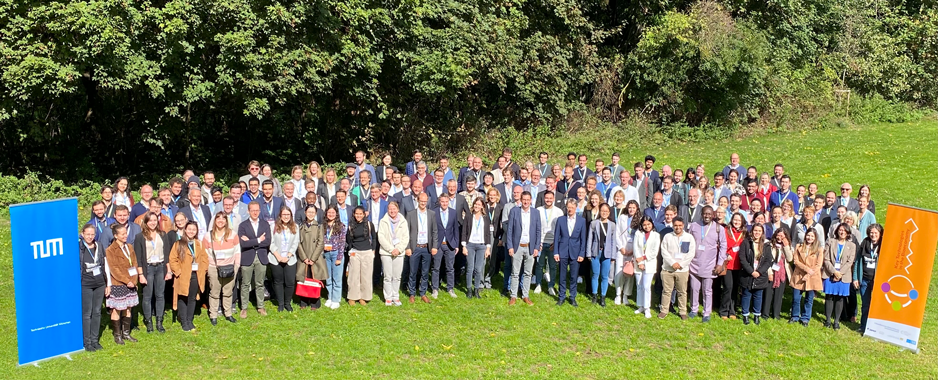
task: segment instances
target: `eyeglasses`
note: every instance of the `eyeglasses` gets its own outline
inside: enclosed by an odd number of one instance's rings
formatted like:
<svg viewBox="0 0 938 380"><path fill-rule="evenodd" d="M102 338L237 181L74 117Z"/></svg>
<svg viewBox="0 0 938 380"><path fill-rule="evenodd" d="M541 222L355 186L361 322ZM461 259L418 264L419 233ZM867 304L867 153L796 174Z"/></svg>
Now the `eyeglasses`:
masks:
<svg viewBox="0 0 938 380"><path fill-rule="evenodd" d="M850 191L853 189L849 188L842 188L839 190L844 191Z"/></svg>

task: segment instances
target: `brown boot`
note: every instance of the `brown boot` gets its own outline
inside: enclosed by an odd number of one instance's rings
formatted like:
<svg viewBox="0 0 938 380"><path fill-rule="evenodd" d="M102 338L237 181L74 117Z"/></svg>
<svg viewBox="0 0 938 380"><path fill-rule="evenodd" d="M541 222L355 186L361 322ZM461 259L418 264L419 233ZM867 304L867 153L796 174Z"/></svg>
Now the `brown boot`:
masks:
<svg viewBox="0 0 938 380"><path fill-rule="evenodd" d="M114 342L119 345L124 345L122 330L121 320L111 320L113 337L114 337Z"/></svg>
<svg viewBox="0 0 938 380"><path fill-rule="evenodd" d="M120 320L122 325L123 340L131 342L137 342L137 339L131 336L131 317L127 316L123 316Z"/></svg>

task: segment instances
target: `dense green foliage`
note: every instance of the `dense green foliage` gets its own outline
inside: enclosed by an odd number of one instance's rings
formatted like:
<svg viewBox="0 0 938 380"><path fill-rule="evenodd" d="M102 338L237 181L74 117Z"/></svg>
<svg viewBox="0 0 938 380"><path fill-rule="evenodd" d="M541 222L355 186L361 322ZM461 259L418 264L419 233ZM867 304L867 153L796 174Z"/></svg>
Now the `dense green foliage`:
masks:
<svg viewBox="0 0 938 380"><path fill-rule="evenodd" d="M0 170L11 174L35 170L69 180L111 177L121 174L156 175L185 167L224 169L239 168L249 157L281 165L312 159L331 162L348 158L353 149L388 150L403 156L417 146L434 153L459 151L485 131L502 128L560 127L575 114L595 114L607 122L635 116L664 127L718 129L756 122L787 123L804 113L827 112L845 102L842 90L852 90L853 99L881 98L884 103L934 107L938 93L938 13L934 0L653 1L503 0L300 0L291 2L231 0L92 0L72 1L0 0Z"/></svg>

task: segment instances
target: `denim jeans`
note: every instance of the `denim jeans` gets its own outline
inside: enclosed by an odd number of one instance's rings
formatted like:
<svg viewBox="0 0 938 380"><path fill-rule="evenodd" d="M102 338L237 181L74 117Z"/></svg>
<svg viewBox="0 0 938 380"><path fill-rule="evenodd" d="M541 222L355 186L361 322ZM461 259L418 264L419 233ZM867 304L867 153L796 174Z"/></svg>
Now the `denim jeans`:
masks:
<svg viewBox="0 0 938 380"><path fill-rule="evenodd" d="M148 264L146 279L147 279L147 285L142 285L142 309L145 320L150 320L152 316L163 317L165 306L165 283L166 264L161 264L157 266L151 266Z"/></svg>
<svg viewBox="0 0 938 380"><path fill-rule="evenodd" d="M329 278L326 282L326 289L328 293L328 300L336 303L341 302L342 294L342 286L344 261L337 265L334 263L340 257L336 251L328 251L324 253L326 261Z"/></svg>
<svg viewBox="0 0 938 380"><path fill-rule="evenodd" d="M546 269L549 275L548 284L548 288L554 288L557 282L558 270L558 262L554 260L553 253L552 243L542 244L542 249L536 261L534 273L534 280L537 284L541 283Z"/></svg>
<svg viewBox="0 0 938 380"><path fill-rule="evenodd" d="M485 244L467 243L465 247L467 250L466 261L467 259L466 280L466 285L467 289L480 289L481 287L485 261L485 253L487 248Z"/></svg>
<svg viewBox="0 0 938 380"><path fill-rule="evenodd" d="M802 291L798 289L793 289L793 297L791 317L792 320L799 320L802 322L807 322L811 319L812 313L813 303L815 295L815 291L811 290L807 291ZM806 295L804 304L802 307L802 293Z"/></svg>
<svg viewBox="0 0 938 380"><path fill-rule="evenodd" d="M599 256L590 259L591 269L592 267L591 276L591 285L592 293L597 295L600 297L605 297L609 284L608 280L610 271L611 259L602 256L604 255L600 251Z"/></svg>
<svg viewBox="0 0 938 380"><path fill-rule="evenodd" d="M862 311L860 329L861 334L865 332L866 327L868 319L868 315L870 310L870 305L873 287L873 284L869 281L861 278L860 285L860 289L862 305Z"/></svg>
<svg viewBox="0 0 938 380"><path fill-rule="evenodd" d="M744 287L742 290L742 298L741 305L742 303L743 316L750 316L750 306L752 307L753 313L757 316L761 316L762 312L762 301L764 289L748 289Z"/></svg>

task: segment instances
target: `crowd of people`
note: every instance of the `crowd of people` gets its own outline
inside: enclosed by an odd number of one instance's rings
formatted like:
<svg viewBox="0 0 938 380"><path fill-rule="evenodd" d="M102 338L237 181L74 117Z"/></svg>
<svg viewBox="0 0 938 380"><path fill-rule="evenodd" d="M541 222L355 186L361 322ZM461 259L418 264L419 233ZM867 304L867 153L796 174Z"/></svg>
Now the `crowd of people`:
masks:
<svg viewBox="0 0 938 380"><path fill-rule="evenodd" d="M136 201L124 176L104 188L80 234L84 342L86 350L98 350L102 304L109 309L114 342L137 341L132 335L140 312L147 332L165 332L166 299L171 299L174 318L185 332L195 329L195 311L203 306L213 326L220 316L231 323L247 318L251 309L266 317L265 300L269 298L281 313L306 308L331 308L370 304L378 287L386 307L402 306L401 291L409 303L430 303L442 293L455 298L458 287L471 300L496 286L509 304L533 304L529 293L547 292L559 306L578 306L578 283L594 305L635 305L635 314L710 321L714 308L718 317L759 325L762 319L782 319L782 300L790 294L792 302L788 322L809 326L815 296L824 294L824 326L839 330L841 321L860 321L860 332L865 327L883 228L877 223L868 185L860 186L856 198L848 182L835 191L820 192L816 183L794 186L781 163L770 173L743 166L735 152L723 169L707 175L703 164L684 171L665 165L657 169L653 155L626 168L615 153L608 164L599 158L590 169L586 154L569 153L564 164L550 164L548 153L540 153L536 162L515 163L509 148L488 169L480 156L469 155L465 167L453 170L444 156L433 171L417 150L401 171L387 154L373 167L359 151L342 174L313 162L292 168L289 180L275 179L270 166L251 161L246 173L224 191L211 171L198 176L188 170L165 187L141 186ZM321 286L321 297L311 299L296 291L298 282L305 288Z"/></svg>

